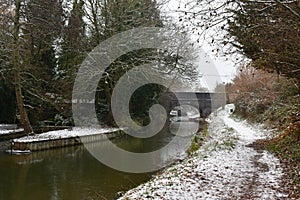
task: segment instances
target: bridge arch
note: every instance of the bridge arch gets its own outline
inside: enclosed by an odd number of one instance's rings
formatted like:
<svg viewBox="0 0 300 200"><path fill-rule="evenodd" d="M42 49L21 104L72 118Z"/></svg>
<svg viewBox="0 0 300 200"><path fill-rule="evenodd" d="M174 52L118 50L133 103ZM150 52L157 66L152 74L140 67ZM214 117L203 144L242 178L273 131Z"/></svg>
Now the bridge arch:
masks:
<svg viewBox="0 0 300 200"><path fill-rule="evenodd" d="M179 106L182 105L188 105L197 108L202 118L206 118L212 112L220 107L222 107L228 102L228 98L226 93L209 93L195 92L197 93L189 92L177 92L175 93L169 92L162 94L160 99L161 103L169 114L174 108Z"/></svg>

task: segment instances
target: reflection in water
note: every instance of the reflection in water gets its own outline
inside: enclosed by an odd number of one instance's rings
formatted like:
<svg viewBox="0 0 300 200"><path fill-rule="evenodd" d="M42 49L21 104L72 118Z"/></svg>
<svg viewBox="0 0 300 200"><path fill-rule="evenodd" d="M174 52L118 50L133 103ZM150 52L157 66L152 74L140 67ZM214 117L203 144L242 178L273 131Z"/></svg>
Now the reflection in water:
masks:
<svg viewBox="0 0 300 200"><path fill-rule="evenodd" d="M77 146L75 147L37 152L27 155L9 155L4 153L0 153L0 198L5 200L14 199L30 200L35 199L90 199L104 199L102 198L113 199L118 191L125 191L138 185L150 179L153 173L148 173L136 174L117 171L106 166L97 160L86 150L84 146ZM115 144L129 151L136 152L147 152L152 151L166 145L172 138L172 134L165 133L159 136L144 140L130 137L125 137L114 140ZM168 151L159 158L155 158L154 162L158 164L169 160Z"/></svg>
<svg viewBox="0 0 300 200"><path fill-rule="evenodd" d="M88 197L98 198L99 196L103 196L109 199L113 198L116 192L129 189L149 179L151 174L130 174L119 172L107 167L96 160L81 146L77 147L34 153L30 155L18 156L10 156L6 154L0 154L0 172L1 176L0 189L0 199L76 199L84 199Z"/></svg>
<svg viewBox="0 0 300 200"><path fill-rule="evenodd" d="M186 151L190 145L193 136L185 137L177 137L170 135L169 140L162 138L162 142L157 142L161 140L158 138L144 139L140 139L129 137L126 139L130 141L128 141L126 146L122 149L116 146L123 147L124 141L123 141L117 145L118 143L113 144L109 141L102 143L85 144L85 146L93 156L102 162L109 166L118 170L135 173L148 172L161 169L162 167L166 166L175 160L184 156ZM130 146L127 144L130 143Z"/></svg>

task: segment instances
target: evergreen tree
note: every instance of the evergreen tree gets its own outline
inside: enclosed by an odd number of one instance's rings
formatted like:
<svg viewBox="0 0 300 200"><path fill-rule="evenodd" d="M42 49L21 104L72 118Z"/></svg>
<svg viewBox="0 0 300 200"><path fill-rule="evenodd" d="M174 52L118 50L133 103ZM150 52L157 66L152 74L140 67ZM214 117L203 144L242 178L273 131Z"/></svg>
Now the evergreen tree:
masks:
<svg viewBox="0 0 300 200"><path fill-rule="evenodd" d="M84 15L84 0L74 0L73 3L72 8L68 15L66 19L66 24L62 33L61 52L58 59L58 64L56 69L55 74L56 87L58 91L62 91L59 94L62 100L67 103L62 104L64 110L61 114L66 118L71 118L71 98L73 86L76 76L78 70L87 53L91 49L89 46L86 34L86 25L83 19Z"/></svg>
<svg viewBox="0 0 300 200"><path fill-rule="evenodd" d="M55 48L55 41L60 38L61 33L63 26L63 13L62 2L59 0L29 0L25 7L25 18L26 22L24 27L22 30L24 33L23 37L24 39L23 49L24 59L24 74L23 79L25 80L23 86L25 90L25 94L32 108L31 117L35 122L52 118L56 112L62 112L61 107L58 103L56 98L53 98L53 94L57 93L56 87L54 85L53 79L55 74L55 70L57 62Z"/></svg>
<svg viewBox="0 0 300 200"><path fill-rule="evenodd" d="M102 20L102 26L101 40L104 40L116 34L133 28L154 26L158 27L162 27L162 21L160 17L159 11L157 8L156 1L148 0L144 1L130 0L121 0L123 1L114 0L112 1L104 1L101 8ZM122 75L132 68L140 65L150 63L157 54L156 50L137 50L123 55L112 63L106 71L106 76L100 81L99 86L100 93L98 95L98 101L103 102L103 97L105 97L107 106L108 106L107 120L110 124L114 124L111 108L111 96L116 83ZM145 106L140 107L136 107L135 112L140 112L145 114ZM158 89L157 87L153 87L152 90Z"/></svg>
<svg viewBox="0 0 300 200"><path fill-rule="evenodd" d="M16 99L20 116L20 120L24 127L26 132L32 132L26 110L29 110L30 119L36 121L49 118L52 115L48 115L49 111L59 107L55 104L55 100L46 95L52 93L53 89L52 84L53 71L56 66L53 44L53 42L59 36L62 23L62 10L60 1L52 0L42 1L36 0L28 1L15 1L6 1L2 6L7 5L8 12L4 12L3 19L8 19L1 22L1 26L6 28L1 30L1 36L0 40L3 47L3 66L4 71L3 76L6 80L11 80L10 83L15 87L16 93ZM13 52L12 56L8 52Z"/></svg>
<svg viewBox="0 0 300 200"><path fill-rule="evenodd" d="M13 76L12 70L13 68L12 61L12 56L11 52L13 39L10 34L7 33L11 30L13 23L11 8L13 2L7 1L2 1L0 7L0 108L1 106L0 113L0 123L16 123L16 101L14 93Z"/></svg>
<svg viewBox="0 0 300 200"><path fill-rule="evenodd" d="M234 16L233 20L229 21L229 33L232 38L233 36L232 44L243 54L254 61L252 65L256 68L262 69L284 75L288 77L299 79L300 75L300 41L300 6L299 1L292 1L288 2L278 1L264 1L260 2L240 0L239 9L233 10Z"/></svg>

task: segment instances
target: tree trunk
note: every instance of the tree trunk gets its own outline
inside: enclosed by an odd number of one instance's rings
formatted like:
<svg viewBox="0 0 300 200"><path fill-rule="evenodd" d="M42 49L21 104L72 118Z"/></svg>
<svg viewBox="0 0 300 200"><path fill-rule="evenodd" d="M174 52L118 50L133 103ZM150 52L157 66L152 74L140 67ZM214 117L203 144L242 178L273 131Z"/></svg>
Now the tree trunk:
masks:
<svg viewBox="0 0 300 200"><path fill-rule="evenodd" d="M14 24L13 35L14 39L13 46L13 63L14 67L13 72L14 70L15 93L16 97L17 105L20 115L20 121L24 129L25 133L29 134L33 132L32 128L30 124L24 104L21 85L20 70L20 58L19 51L20 45L19 47L20 21L20 14L21 0L16 0L15 3L15 9Z"/></svg>
<svg viewBox="0 0 300 200"><path fill-rule="evenodd" d="M104 91L106 96L106 100L109 108L109 112L107 117L108 123L111 126L116 126L113 116L112 109L111 98L112 100L111 96L111 92L109 87L106 83L104 86Z"/></svg>

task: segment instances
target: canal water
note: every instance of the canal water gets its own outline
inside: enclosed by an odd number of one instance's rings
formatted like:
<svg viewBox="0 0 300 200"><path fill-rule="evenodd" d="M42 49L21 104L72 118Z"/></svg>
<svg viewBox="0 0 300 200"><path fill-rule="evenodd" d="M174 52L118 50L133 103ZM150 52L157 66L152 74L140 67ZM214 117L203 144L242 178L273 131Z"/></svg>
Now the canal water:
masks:
<svg viewBox="0 0 300 200"><path fill-rule="evenodd" d="M115 170L103 164L96 159L89 153L84 146L76 146L67 148L36 152L26 155L10 155L4 152L0 152L0 200L37 200L41 199L50 200L57 200L108 199L114 199L119 191L125 191L137 186L149 180L156 172L146 173L127 173ZM127 150L134 152L146 152L158 149L170 142L174 136L167 131L165 131L157 136L150 139L138 139L127 136L113 140L114 143Z"/></svg>

